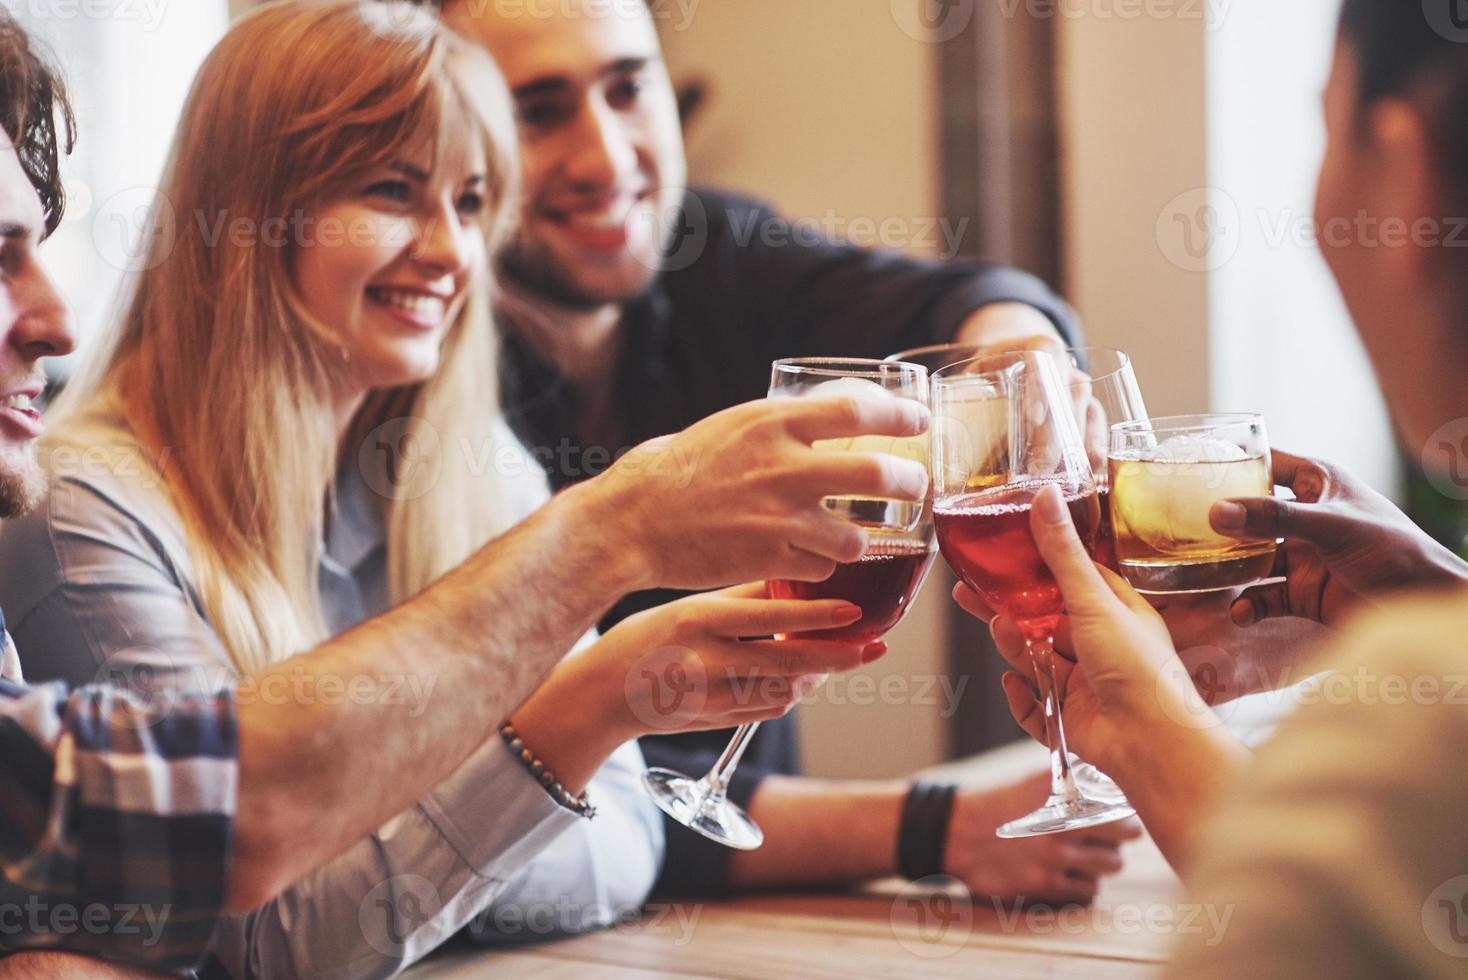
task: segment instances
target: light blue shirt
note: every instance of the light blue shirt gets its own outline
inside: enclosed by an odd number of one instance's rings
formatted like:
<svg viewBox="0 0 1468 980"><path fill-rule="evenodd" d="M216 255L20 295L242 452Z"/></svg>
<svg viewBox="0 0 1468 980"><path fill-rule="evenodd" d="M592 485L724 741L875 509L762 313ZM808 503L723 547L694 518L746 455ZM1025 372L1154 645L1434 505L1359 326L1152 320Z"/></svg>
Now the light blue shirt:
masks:
<svg viewBox="0 0 1468 980"><path fill-rule="evenodd" d="M390 977L469 924L481 939L528 940L604 925L642 903L656 878L663 851L662 821L638 783L644 761L634 742L620 748L587 788L598 815L588 821L557 805L496 736L422 801L255 912L222 922L214 955L233 976ZM0 530L0 600L18 644L32 652L25 668L31 681L57 679L80 685L97 680L173 690L220 690L237 676L223 645L204 615L181 522L168 500L154 461L117 416L97 410L67 424L65 441L47 450L56 477L46 503ZM319 569L319 593L329 629L338 632L388 608L383 520L355 466L341 473ZM430 692L405 686L401 696L420 699L431 710Z"/></svg>

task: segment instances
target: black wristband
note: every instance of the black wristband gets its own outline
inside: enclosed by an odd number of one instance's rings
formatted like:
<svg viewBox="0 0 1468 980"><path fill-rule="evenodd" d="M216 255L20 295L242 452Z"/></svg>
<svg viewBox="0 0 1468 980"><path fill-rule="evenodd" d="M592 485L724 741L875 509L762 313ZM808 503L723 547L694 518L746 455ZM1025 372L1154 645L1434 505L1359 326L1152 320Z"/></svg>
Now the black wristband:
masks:
<svg viewBox="0 0 1468 980"><path fill-rule="evenodd" d="M957 786L927 783L914 783L904 800L897 838L897 863L899 871L904 877L913 880L944 873L944 859L948 832L957 791Z"/></svg>

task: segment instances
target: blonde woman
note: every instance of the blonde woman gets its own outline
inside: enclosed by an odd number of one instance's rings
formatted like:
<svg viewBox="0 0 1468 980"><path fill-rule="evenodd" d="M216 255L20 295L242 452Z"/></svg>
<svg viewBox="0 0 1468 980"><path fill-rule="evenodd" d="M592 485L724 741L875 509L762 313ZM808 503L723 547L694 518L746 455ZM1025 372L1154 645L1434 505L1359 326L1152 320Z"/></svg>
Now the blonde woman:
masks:
<svg viewBox="0 0 1468 980"><path fill-rule="evenodd" d="M49 504L5 528L0 596L17 639L30 643L34 677L125 680L163 691L212 688L304 649L419 591L546 500L541 474L497 418L488 286L481 276L512 207L514 129L503 85L486 56L440 29L433 18L404 3L281 0L241 20L210 56L195 83L161 189L162 217L115 333L62 403L47 451L55 488ZM533 931L590 927L643 900L659 865L662 825L635 783L642 761L631 739L650 730L714 727L783 713L817 673L874 659L881 645L740 643L737 638L853 622L860 612L845 603L770 603L748 587L696 598L626 623L563 664L509 719L521 740L560 780L549 794L497 737L423 801L253 914L228 920L216 937L215 964L234 976L380 976L394 973L504 898L557 913L524 918ZM603 478L645 488L603 523L642 526L665 562L659 583L693 587L766 574L818 578L861 552L862 534L820 513L822 493L922 494L921 472L812 452L807 444L832 430L912 433L926 423L909 409L831 402L824 408L745 407L630 455ZM627 558L591 534L546 561L617 565ZM254 692L329 707L355 696L346 684ZM524 613L552 621L571 612L531 578L523 584ZM703 668L710 682L669 704L646 678L683 678ZM433 712L432 690L405 687L396 694ZM587 798L601 814L580 820Z"/></svg>

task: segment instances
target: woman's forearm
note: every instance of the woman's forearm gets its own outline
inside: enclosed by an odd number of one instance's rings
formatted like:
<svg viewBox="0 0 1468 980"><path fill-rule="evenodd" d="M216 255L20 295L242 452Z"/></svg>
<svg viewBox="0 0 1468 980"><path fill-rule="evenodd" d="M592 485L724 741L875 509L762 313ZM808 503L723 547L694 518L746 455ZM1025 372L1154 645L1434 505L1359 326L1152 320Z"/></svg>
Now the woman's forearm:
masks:
<svg viewBox="0 0 1468 980"><path fill-rule="evenodd" d="M1170 727L1166 738L1150 738L1147 748L1138 748L1125 765L1109 767L1161 851L1179 875L1186 877L1199 831L1218 807L1228 787L1250 762L1251 754L1247 747L1220 724L1202 730L1185 726Z"/></svg>
<svg viewBox="0 0 1468 980"><path fill-rule="evenodd" d="M254 907L421 798L483 743L617 597L642 584L645 571L636 564L636 552L613 540L612 521L574 488L411 600L304 655L270 668L245 683L239 711L240 792L228 903L233 912ZM601 548L618 549L620 554L598 555Z"/></svg>

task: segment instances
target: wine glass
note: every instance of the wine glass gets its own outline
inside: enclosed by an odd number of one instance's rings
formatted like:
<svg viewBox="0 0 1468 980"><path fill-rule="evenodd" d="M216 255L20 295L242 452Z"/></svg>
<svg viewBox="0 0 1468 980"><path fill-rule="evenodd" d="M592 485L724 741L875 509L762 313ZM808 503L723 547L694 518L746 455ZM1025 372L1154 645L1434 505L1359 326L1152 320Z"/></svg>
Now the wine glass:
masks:
<svg viewBox="0 0 1468 980"><path fill-rule="evenodd" d="M826 508L868 529L869 547L861 560L838 565L834 573L821 583L771 579L766 594L775 599L843 599L861 608L862 616L849 626L800 634L800 638L871 642L884 635L904 618L927 576L935 554L931 491L924 503L853 497L826 498ZM659 807L676 821L713 840L738 849L755 849L763 843L763 832L744 810L727 798L727 786L759 724L753 723L740 726L707 775L698 780L671 770L655 768L643 773L643 784ZM809 358L774 361L769 398L846 394L858 397L904 397L928 403L928 375L922 366L861 359ZM926 436L901 438L867 436L814 443L817 451L887 453L928 463L929 449Z"/></svg>
<svg viewBox="0 0 1468 980"><path fill-rule="evenodd" d="M1029 524L1033 500L1042 489L1055 484L1063 495L1078 533L1088 549L1093 549L1100 522L1100 503L1075 404L1051 353L1018 351L962 362L940 371L932 381L934 513L936 533L943 555L958 576L992 606L1015 621L1025 641L1043 701L1047 743L1050 750L1052 784L1050 798L1036 811L1000 827L995 834L1007 838L1058 833L1125 819L1136 812L1123 800L1106 800L1084 794L1075 782L1067 749L1054 668L1053 632L1063 612L1063 595L1035 546Z"/></svg>
<svg viewBox="0 0 1468 980"><path fill-rule="evenodd" d="M1147 412L1130 356L1119 349L1104 347L1067 348L1057 356L1083 438L1097 488L1101 516L1092 557L1096 561L1119 573L1111 515L1108 457L1111 425L1147 419ZM960 362L974 359L992 346L959 343L918 348L892 355L889 360L920 364L934 374ZM1104 800L1123 801L1125 796L1110 776L1074 755L1071 759L1074 779L1090 795Z"/></svg>
<svg viewBox="0 0 1468 980"><path fill-rule="evenodd" d="M1152 594L1202 593L1235 589L1260 581L1272 572L1277 544L1273 537L1248 541L1222 535L1212 529L1209 516L1212 504L1229 498L1269 496L1273 491L1270 449L1263 417L1257 414L1210 414L1120 422L1111 428L1109 466L1119 572L1140 592Z"/></svg>

